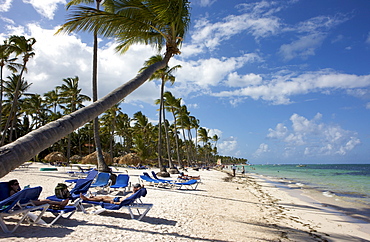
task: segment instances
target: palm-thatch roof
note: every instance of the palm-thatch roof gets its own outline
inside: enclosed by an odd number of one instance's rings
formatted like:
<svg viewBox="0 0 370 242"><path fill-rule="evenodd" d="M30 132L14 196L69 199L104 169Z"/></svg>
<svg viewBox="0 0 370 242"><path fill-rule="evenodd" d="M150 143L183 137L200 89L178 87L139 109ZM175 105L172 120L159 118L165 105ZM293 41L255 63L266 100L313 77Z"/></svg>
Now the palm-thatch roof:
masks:
<svg viewBox="0 0 370 242"><path fill-rule="evenodd" d="M49 154L44 157L44 160L51 162L65 162L67 159L63 153L61 152L53 152Z"/></svg>
<svg viewBox="0 0 370 242"><path fill-rule="evenodd" d="M138 155L133 153L130 153L123 156L114 158L114 162L116 163L124 165L135 165L135 166L140 163L142 163L142 162Z"/></svg>
<svg viewBox="0 0 370 242"><path fill-rule="evenodd" d="M82 164L97 164L97 153L96 151L82 158L81 161ZM105 152L103 152L103 154L104 160L107 165L111 165L112 163L112 158L111 158L109 153Z"/></svg>

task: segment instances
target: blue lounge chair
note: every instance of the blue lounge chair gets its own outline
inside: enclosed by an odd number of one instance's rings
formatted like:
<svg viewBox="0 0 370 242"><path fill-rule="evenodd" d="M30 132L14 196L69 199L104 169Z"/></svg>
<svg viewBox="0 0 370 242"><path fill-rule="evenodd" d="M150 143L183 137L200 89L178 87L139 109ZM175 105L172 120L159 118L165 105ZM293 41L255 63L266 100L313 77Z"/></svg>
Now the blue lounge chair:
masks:
<svg viewBox="0 0 370 242"><path fill-rule="evenodd" d="M29 212L41 209L41 213L37 216L36 216L34 221L35 223L39 222L46 210L49 206L49 204L45 204L37 206L32 203L33 200L37 200L42 190L42 187L36 187L32 188L27 188L20 191L0 201L0 226L5 233L11 233L15 231L19 226L28 216ZM19 214L21 215L20 219L17 224L12 228L14 229L9 229L4 220L5 217L14 215ZM4 186L4 184L1 185Z"/></svg>
<svg viewBox="0 0 370 242"><path fill-rule="evenodd" d="M88 191L90 187L93 180L89 179L78 179L74 187L70 192L71 196L70 197L70 201L75 202L70 206L66 206L62 209L54 209L51 207L48 208L47 211L52 213L55 217L48 225L53 225L58 219L62 217L62 218L69 219L77 210L79 207L83 212L84 210L81 204L80 195L81 193L85 195ZM47 197L47 199L55 201L62 201L63 199L58 198L54 195L52 196ZM68 214L68 216L64 215Z"/></svg>
<svg viewBox="0 0 370 242"><path fill-rule="evenodd" d="M124 192L126 192L126 187L130 186L129 185L129 177L130 179L129 175L125 174L119 174L117 177L116 182L115 184L110 186L110 188L116 189L123 188L124 188Z"/></svg>
<svg viewBox="0 0 370 242"><path fill-rule="evenodd" d="M181 189L183 185L185 187L187 188L185 189L189 189L189 187L194 190L196 190L197 187L199 183L198 180L189 180L185 182L176 182L172 183L172 187L175 188Z"/></svg>
<svg viewBox="0 0 370 242"><path fill-rule="evenodd" d="M161 185L165 186L171 183L166 182L163 182L156 179L151 178L149 175L150 174L145 173L147 174L140 175L139 177L142 182L145 182L149 184L150 185L156 186L159 187Z"/></svg>
<svg viewBox="0 0 370 242"><path fill-rule="evenodd" d="M147 192L146 188L141 188L141 189L132 195L125 199L118 205L119 204L114 204L101 202L87 201L83 201L84 204L90 204L94 206L98 206L101 208L93 210L92 214L99 214L107 210L112 211L116 210L120 210L124 208L128 209L129 212L132 219L135 219L134 213L133 213L132 209L136 209L139 215L138 216L137 220L141 220L149 211L152 208L153 204L143 203L142 202L140 198L146 196ZM146 209L141 214L140 209Z"/></svg>
<svg viewBox="0 0 370 242"><path fill-rule="evenodd" d="M163 179L158 178L155 172L153 171L151 171L153 178L159 181L170 183L175 182L173 180ZM144 173L145 175L145 172Z"/></svg>
<svg viewBox="0 0 370 242"><path fill-rule="evenodd" d="M99 172L96 179L91 186L91 188L102 188L103 191L105 189L103 188L110 186L111 182L110 177L110 173L105 173L101 172L100 174Z"/></svg>
<svg viewBox="0 0 370 242"><path fill-rule="evenodd" d="M93 180L89 179L78 179L74 187L70 191L71 196L69 197L71 201L75 201L79 199L81 192L84 196L87 193L92 184ZM58 198L54 195L46 198L55 201L62 201L63 199Z"/></svg>
<svg viewBox="0 0 370 242"><path fill-rule="evenodd" d="M93 169L89 171L88 174L85 179L89 179L94 180L98 173L99 172L95 169ZM65 182L70 183L75 183L80 179L68 179L70 180L65 180Z"/></svg>

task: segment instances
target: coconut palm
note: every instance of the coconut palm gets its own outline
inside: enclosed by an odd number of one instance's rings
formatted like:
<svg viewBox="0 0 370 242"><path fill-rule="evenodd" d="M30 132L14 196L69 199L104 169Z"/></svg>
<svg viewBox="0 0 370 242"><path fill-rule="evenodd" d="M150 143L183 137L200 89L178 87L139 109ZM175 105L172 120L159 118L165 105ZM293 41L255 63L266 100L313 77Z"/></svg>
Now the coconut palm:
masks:
<svg viewBox="0 0 370 242"><path fill-rule="evenodd" d="M158 164L160 168L160 174L168 177L166 169L163 165L162 156L162 134L161 130L162 126L162 117L164 121L165 119L164 105L163 103L164 97L163 99L165 84L169 81L172 85L175 81L175 78L172 73L182 66L181 65L177 65L173 67L166 66L163 68L156 71L148 80L161 80L160 98L158 103L156 100L156 104L160 104L159 113L159 121L158 125L159 129L158 154ZM163 56L159 55L156 55L149 58L144 64L144 67L139 71L141 72L153 64L157 62L163 61ZM168 134L168 129L165 121L164 124L167 144L167 148L169 163L169 168L174 169L171 158L170 152L170 148Z"/></svg>
<svg viewBox="0 0 370 242"><path fill-rule="evenodd" d="M104 158L102 150L100 137L99 130L100 126L98 117L96 117L93 122L94 138L97 153L97 157L98 171L109 172L110 170L106 163L104 162ZM97 58L98 50L98 39L96 31L94 31L93 36L93 57L92 80L92 86L93 102L97 101L98 97L97 79L98 65L98 56ZM96 10L100 10L100 6L103 0L73 0L67 3L67 9L74 5L85 4L91 4L95 2Z"/></svg>
<svg viewBox="0 0 370 242"><path fill-rule="evenodd" d="M172 93L167 91L163 94L164 100L164 105L165 109L173 114L174 122L174 126L173 124L174 130L174 132L176 147L177 160L179 164L180 168L182 168L182 165L180 157L179 148L179 144L177 132L177 121L176 114L180 108L181 106L181 98L177 98L177 100L172 94Z"/></svg>
<svg viewBox="0 0 370 242"><path fill-rule="evenodd" d="M71 132L85 123L93 119L123 99L128 95L139 87L157 70L165 67L170 59L176 54L180 54L179 47L188 28L190 22L189 1L185 0L173 0L169 1L157 0L148 0L144 1L134 0L130 1L124 0L111 0L111 11L101 11L87 7L77 7L68 21L62 27L60 32L84 31L95 32L100 35L106 37L115 37L118 42L117 50L124 52L133 44L150 44L160 49L164 45L166 49L163 61L154 64L128 82L124 84L102 98L88 106L48 124L32 132L12 143L0 148L0 177L2 177L15 168L42 150L48 147Z"/></svg>
<svg viewBox="0 0 370 242"><path fill-rule="evenodd" d="M87 95L81 94L81 90L78 85L79 83L79 79L76 75L76 77L63 79L64 83L56 88L60 91L61 107L64 111L65 114L69 114L74 112L79 109L84 107L83 102L88 101L90 101L90 99ZM71 134L68 134L67 153L67 159L69 162L70 154L71 138Z"/></svg>
<svg viewBox="0 0 370 242"><path fill-rule="evenodd" d="M12 120L12 117L18 107L18 96L20 89L22 76L24 72L26 69L26 64L28 63L29 59L33 57L35 54L33 51L33 46L36 42L37 41L33 38L26 39L24 36L11 36L9 39L9 48L14 52L16 56L21 55L22 55L23 65L20 73L18 77L18 80L13 101L11 110L4 128L4 130L7 130ZM0 143L0 146L4 144L4 139L2 139Z"/></svg>
<svg viewBox="0 0 370 242"><path fill-rule="evenodd" d="M6 129L3 130L3 134L1 140L4 143L7 136L10 143L13 139L13 131L16 131L16 124L18 123L18 119L21 114L19 105L16 106L16 109L13 109L14 105L13 100L17 98L17 101L21 101L22 96L25 96L24 92L29 89L30 85L23 79L25 78L20 79L19 75L13 74L10 76L8 76L8 80L4 82L4 91L6 99L3 106L4 108L4 114L6 113L8 115L7 122L8 125L5 125ZM18 92L15 91L18 87Z"/></svg>
<svg viewBox="0 0 370 242"><path fill-rule="evenodd" d="M14 62L15 60L16 62L17 58L11 58L12 50L11 46L8 44L8 40L4 40L4 44L0 46L0 134L2 131L2 125L3 107L2 109L3 103L4 86L3 73L4 67L7 67L7 69L14 73L19 69L20 69L22 65Z"/></svg>

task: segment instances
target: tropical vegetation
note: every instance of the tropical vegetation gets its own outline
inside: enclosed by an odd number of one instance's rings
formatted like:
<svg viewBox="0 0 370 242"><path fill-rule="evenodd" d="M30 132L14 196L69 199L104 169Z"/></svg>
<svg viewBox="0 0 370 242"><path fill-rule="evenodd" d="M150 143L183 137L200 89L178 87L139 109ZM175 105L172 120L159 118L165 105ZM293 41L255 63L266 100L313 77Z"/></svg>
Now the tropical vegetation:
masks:
<svg viewBox="0 0 370 242"><path fill-rule="evenodd" d="M85 107L82 102L88 98L80 93L78 87L78 77L69 77L63 80L62 85L44 94L25 94L29 85L22 75L26 69L26 65L34 53L32 47L36 40L32 38L28 39L22 36L12 36L0 46L1 90L0 129L3 145L0 149L0 178L29 159L37 159L47 152L54 151L70 152L69 154L84 154L91 151L93 133L91 121L102 115L98 122L102 130L102 150L109 150L115 155L136 152L144 162L158 158L158 153L169 154L168 160L173 159L178 166L204 164L209 164L215 162L217 151L216 142L212 144L203 129L201 134L203 147L194 141L193 134L198 135L199 121L188 112L185 105L180 105L177 98L170 100L171 94L161 94L160 110L171 112L174 118L172 125L163 115L163 123L156 125L151 124L146 116L140 112L134 114L132 118L125 114L121 113L117 104L160 70L166 70L170 58L181 53L179 49L184 38L190 21L189 2L184 0L105 0L105 11L84 6L73 6L70 17L57 33L69 33L75 31L87 31L107 38L114 37L117 43L117 51L124 53L132 44L149 44L160 50L165 49L162 59L145 67L138 75L102 98ZM71 97L68 88L77 90L76 103L66 104L66 99ZM3 67L7 67L15 73L6 80L3 80ZM162 147L158 145L160 135L166 138L167 145ZM22 64L13 65L21 54ZM162 130L168 130L163 135Z"/></svg>

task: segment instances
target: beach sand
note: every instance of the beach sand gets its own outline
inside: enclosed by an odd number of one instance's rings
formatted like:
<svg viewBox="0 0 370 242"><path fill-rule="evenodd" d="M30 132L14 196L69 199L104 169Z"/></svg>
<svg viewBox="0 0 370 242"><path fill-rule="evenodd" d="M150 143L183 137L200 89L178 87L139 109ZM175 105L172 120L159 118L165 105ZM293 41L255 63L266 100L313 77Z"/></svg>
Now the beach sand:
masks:
<svg viewBox="0 0 370 242"><path fill-rule="evenodd" d="M295 195L268 182L257 176L239 174L235 177L231 177L228 173L214 170L206 170L196 171L189 169L187 175L201 175L201 183L196 190L157 188L146 184L148 195L142 199L144 203L153 203L153 207L141 221L132 220L126 210L102 213L99 215L85 214L80 211L76 212L70 219L59 219L57 223L50 227L39 225L22 224L13 234L5 234L0 230L0 241L153 241L285 241L370 241L370 234L369 223L358 220L352 220L338 212L309 199L302 199L300 194ZM6 176L0 179L0 181L6 181L17 178L22 187L26 185L44 187L40 199L54 194L54 188L58 183L70 178L66 172L71 168L58 167L58 171L39 171L43 167L50 167L46 164L34 163L28 168L17 168ZM143 170L120 168L113 170L117 174L129 174L131 183L136 183ZM50 222L54 216L50 213L46 213L42 219ZM15 220L7 218L5 223L10 224ZM112 196L118 192L111 192ZM171 177L176 178L177 174Z"/></svg>

